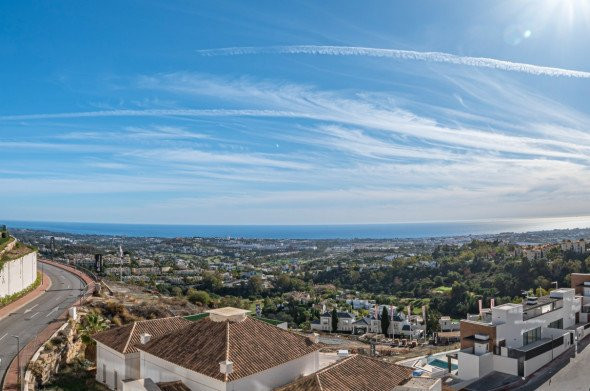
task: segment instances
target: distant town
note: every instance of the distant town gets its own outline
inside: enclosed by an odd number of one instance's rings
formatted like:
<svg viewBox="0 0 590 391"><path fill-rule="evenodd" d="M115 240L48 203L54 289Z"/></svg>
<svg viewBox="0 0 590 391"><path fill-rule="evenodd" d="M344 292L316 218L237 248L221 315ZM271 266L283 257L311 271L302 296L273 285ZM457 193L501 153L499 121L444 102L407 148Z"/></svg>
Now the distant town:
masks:
<svg viewBox="0 0 590 391"><path fill-rule="evenodd" d="M127 361L119 363L110 356L113 349L128 360L135 354L121 343L130 323L144 325L144 335L134 325L126 339L161 359L179 365L194 365L192 360L163 355L163 350L150 348L172 337L180 350L190 335L183 331L186 326L201 334L213 333L216 322L243 323L255 335L259 327L249 319L308 337L313 341L313 348L301 347L303 353L320 355L307 363L314 368L305 371L318 374L342 360L354 357L354 371L362 371L361 357L377 357L403 375L398 382L401 391L410 377L422 379L411 389L486 389L491 385L512 385L514 389L530 389L532 382L550 378L546 370L574 350L583 349L589 329L590 302L590 249L590 229L583 229L436 238L373 240L291 240L228 238L172 238L83 235L14 228L9 233L30 249L37 249L44 263L73 268L101 283L82 310L82 324L95 316L106 324L89 334L99 350L84 354L97 362L92 377L107 388L117 389ZM50 384L55 378L41 371L40 381ZM85 376L70 365L65 368L79 378ZM296 363L299 353L288 357ZM291 343L302 344L297 336Z"/></svg>

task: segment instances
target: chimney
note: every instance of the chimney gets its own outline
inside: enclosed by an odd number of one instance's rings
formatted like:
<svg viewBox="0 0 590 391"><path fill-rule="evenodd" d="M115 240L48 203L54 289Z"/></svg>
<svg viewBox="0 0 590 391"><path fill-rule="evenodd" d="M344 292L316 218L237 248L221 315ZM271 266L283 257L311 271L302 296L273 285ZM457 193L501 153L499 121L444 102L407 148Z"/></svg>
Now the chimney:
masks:
<svg viewBox="0 0 590 391"><path fill-rule="evenodd" d="M219 363L220 367L220 372L227 375L231 374L233 371L233 362L228 360L226 360Z"/></svg>
<svg viewBox="0 0 590 391"><path fill-rule="evenodd" d="M140 336L140 342L143 346L144 345L150 342L152 336L150 334L146 333L142 333Z"/></svg>
<svg viewBox="0 0 590 391"><path fill-rule="evenodd" d="M319 343L319 334L317 333L313 333L307 337L313 344Z"/></svg>

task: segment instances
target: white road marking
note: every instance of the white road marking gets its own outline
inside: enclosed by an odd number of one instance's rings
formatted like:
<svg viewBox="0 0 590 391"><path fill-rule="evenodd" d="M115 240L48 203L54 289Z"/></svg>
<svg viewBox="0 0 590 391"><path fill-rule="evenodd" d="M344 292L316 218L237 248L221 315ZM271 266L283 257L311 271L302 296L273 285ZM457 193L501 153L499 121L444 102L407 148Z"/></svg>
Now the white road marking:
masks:
<svg viewBox="0 0 590 391"><path fill-rule="evenodd" d="M36 313L29 318L29 319L33 319L35 316L39 314L39 312L36 312Z"/></svg>
<svg viewBox="0 0 590 391"><path fill-rule="evenodd" d="M35 305L32 307L24 311L25 314L31 311L36 307L39 306L37 305L39 304Z"/></svg>
<svg viewBox="0 0 590 391"><path fill-rule="evenodd" d="M59 307L55 307L52 311L47 314L46 317L48 317L54 312L58 311L59 309Z"/></svg>
<svg viewBox="0 0 590 391"><path fill-rule="evenodd" d="M56 301L59 301L61 298L62 297L58 297L57 296Z"/></svg>
<svg viewBox="0 0 590 391"><path fill-rule="evenodd" d="M5 334L1 337L0 336L0 341L7 336L7 333Z"/></svg>

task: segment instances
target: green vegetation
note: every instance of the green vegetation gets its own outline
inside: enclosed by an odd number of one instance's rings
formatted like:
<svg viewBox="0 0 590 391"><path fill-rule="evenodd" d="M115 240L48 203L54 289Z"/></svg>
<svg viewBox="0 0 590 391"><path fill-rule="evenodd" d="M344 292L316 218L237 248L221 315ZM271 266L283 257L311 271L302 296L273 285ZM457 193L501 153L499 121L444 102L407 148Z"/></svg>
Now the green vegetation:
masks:
<svg viewBox="0 0 590 391"><path fill-rule="evenodd" d="M390 317L388 312L387 307L383 307L382 313L381 316L381 326L383 334L386 336L388 335L388 331L390 324Z"/></svg>
<svg viewBox="0 0 590 391"><path fill-rule="evenodd" d="M27 246L19 242L18 241L10 251L5 251L0 258L0 271L3 268L5 263L22 257L33 252L37 251L37 249L32 247ZM13 240L10 237L9 240ZM7 244L5 242L4 246Z"/></svg>
<svg viewBox="0 0 590 391"><path fill-rule="evenodd" d="M331 319L332 332L336 332L338 329L338 320L337 309L335 308L332 310Z"/></svg>
<svg viewBox="0 0 590 391"><path fill-rule="evenodd" d="M488 306L490 298L495 298L497 304L518 300L523 290L533 289L544 295L551 287L551 281L557 281L560 286L570 286L569 275L575 272L590 272L590 258L582 254L562 252L558 246L551 249L545 257L533 260L516 254L515 246L497 242L474 241L461 247L445 245L437 247L431 254L395 259L390 264L375 268L361 269L353 265L341 265L318 273L313 279L314 283L333 284L338 287L373 294L373 299L378 295L387 295L389 302L377 301L382 304L405 305L403 301L414 300L413 311L420 311L415 299L421 299L434 311L462 319L466 313L476 313L479 298Z"/></svg>
<svg viewBox="0 0 590 391"><path fill-rule="evenodd" d="M86 345L85 357L94 359L96 355L96 343L92 337L92 335L109 328L109 321L96 312L92 312L82 318L81 323L77 326L81 341Z"/></svg>
<svg viewBox="0 0 590 391"><path fill-rule="evenodd" d="M254 319L256 319L270 324L276 326L285 322L279 321L281 320L272 319L261 317L256 316L252 315L251 317Z"/></svg>
<svg viewBox="0 0 590 391"><path fill-rule="evenodd" d="M0 308L1 308L17 300L36 289L41 283L41 272L37 272L37 277L34 283L27 288L23 290L12 295L7 296L0 298ZM0 270L1 268L1 262L0 264Z"/></svg>
<svg viewBox="0 0 590 391"><path fill-rule="evenodd" d="M84 360L77 360L71 365L64 366L55 376L49 384L39 388L39 390L50 391L77 391L81 390L94 391L108 391L107 387L97 382L93 374L91 362Z"/></svg>
<svg viewBox="0 0 590 391"><path fill-rule="evenodd" d="M209 314L207 313L199 313L201 314L197 314L184 317L186 320L193 321L197 321L209 316Z"/></svg>

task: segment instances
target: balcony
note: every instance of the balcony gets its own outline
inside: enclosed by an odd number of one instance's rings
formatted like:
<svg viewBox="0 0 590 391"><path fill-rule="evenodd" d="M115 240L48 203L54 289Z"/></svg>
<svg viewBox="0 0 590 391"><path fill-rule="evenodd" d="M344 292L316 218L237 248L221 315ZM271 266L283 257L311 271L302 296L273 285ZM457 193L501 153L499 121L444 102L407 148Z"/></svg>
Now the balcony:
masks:
<svg viewBox="0 0 590 391"><path fill-rule="evenodd" d="M545 314L563 307L563 300L555 300L549 301L549 300L545 302L541 302L534 306L525 306L525 310L523 312L523 320L528 320Z"/></svg>

